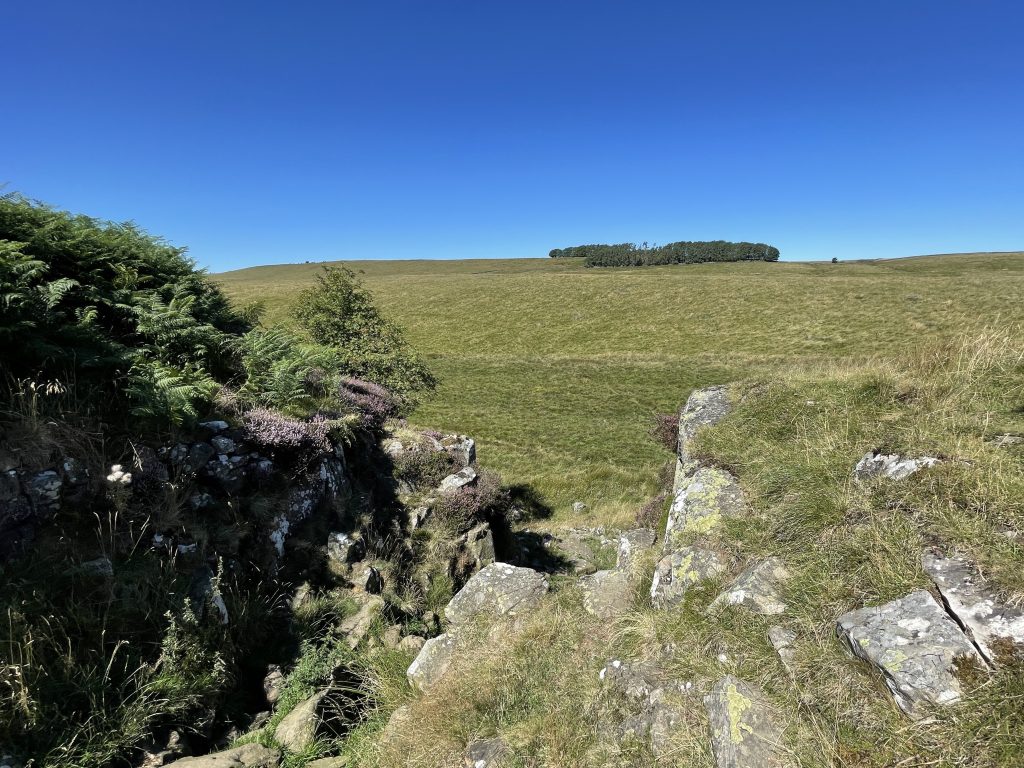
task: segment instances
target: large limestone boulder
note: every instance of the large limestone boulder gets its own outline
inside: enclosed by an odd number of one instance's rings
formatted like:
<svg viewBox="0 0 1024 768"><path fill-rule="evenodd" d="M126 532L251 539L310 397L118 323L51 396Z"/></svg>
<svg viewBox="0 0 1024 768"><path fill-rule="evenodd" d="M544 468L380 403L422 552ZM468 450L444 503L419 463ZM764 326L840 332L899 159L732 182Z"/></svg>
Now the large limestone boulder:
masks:
<svg viewBox="0 0 1024 768"><path fill-rule="evenodd" d="M774 615L784 613L787 607L779 595L780 585L787 579L789 574L781 560L775 556L748 568L724 591L708 606L712 610L718 610L730 605L743 607L759 615Z"/></svg>
<svg viewBox="0 0 1024 768"><path fill-rule="evenodd" d="M712 426L726 416L730 409L727 389L723 386L714 386L697 390L691 393L680 415L677 450L678 455L674 490L678 491L684 478L690 475L698 468L698 464L690 455L691 444L698 431L703 427Z"/></svg>
<svg viewBox="0 0 1024 768"><path fill-rule="evenodd" d="M598 571L579 580L583 598L583 606L590 614L604 619L608 619L623 614L630 606L632 602L633 582L628 571L620 569Z"/></svg>
<svg viewBox="0 0 1024 768"><path fill-rule="evenodd" d="M683 480L670 508L663 548L665 553L673 552L688 543L686 539L706 533L718 527L725 517L741 514L744 504L742 491L735 477L723 470L715 468L700 468Z"/></svg>
<svg viewBox="0 0 1024 768"><path fill-rule="evenodd" d="M705 698L714 756L718 768L778 768L785 764L782 755L782 739L783 729L775 714L765 701L762 694L747 683L732 676L726 676L716 684Z"/></svg>
<svg viewBox="0 0 1024 768"><path fill-rule="evenodd" d="M653 578L650 593L654 605L661 607L669 607L680 603L690 587L721 575L725 570L725 566L715 551L700 547L685 547L663 557L657 564Z"/></svg>
<svg viewBox="0 0 1024 768"><path fill-rule="evenodd" d="M894 480L902 480L923 469L931 467L939 463L941 459L926 456L913 458L894 454L883 454L873 451L868 453L859 461L854 470L854 478L861 482L867 481L875 478L882 478Z"/></svg>
<svg viewBox="0 0 1024 768"><path fill-rule="evenodd" d="M493 617L516 616L535 608L549 588L549 583L543 575L532 569L514 566L504 563L494 563L477 572L452 599L445 608L445 616L455 628L470 622L479 616Z"/></svg>
<svg viewBox="0 0 1024 768"><path fill-rule="evenodd" d="M178 768L275 768L280 764L281 754L276 750L267 748L255 743L251 743L220 752L197 757L185 757L168 764Z"/></svg>
<svg viewBox="0 0 1024 768"><path fill-rule="evenodd" d="M926 590L918 590L900 599L878 606L864 608L847 613L838 619L837 633L854 654L875 666L883 675L886 683L900 708L912 717L920 717L925 705L943 705L955 702L961 698L961 689L954 670L958 662L967 661L983 666L984 662L973 644Z"/></svg>
<svg viewBox="0 0 1024 768"><path fill-rule="evenodd" d="M455 634L447 633L430 639L425 642L413 662L407 670L407 678L412 686L421 691L426 691L434 685L445 673L448 669L454 656L457 640Z"/></svg>
<svg viewBox="0 0 1024 768"><path fill-rule="evenodd" d="M987 661L993 665L1019 657L1024 649L1024 612L1002 601L995 591L985 585L983 578L966 560L956 557L948 557L926 552L921 559L925 571L934 581L948 610L966 630Z"/></svg>

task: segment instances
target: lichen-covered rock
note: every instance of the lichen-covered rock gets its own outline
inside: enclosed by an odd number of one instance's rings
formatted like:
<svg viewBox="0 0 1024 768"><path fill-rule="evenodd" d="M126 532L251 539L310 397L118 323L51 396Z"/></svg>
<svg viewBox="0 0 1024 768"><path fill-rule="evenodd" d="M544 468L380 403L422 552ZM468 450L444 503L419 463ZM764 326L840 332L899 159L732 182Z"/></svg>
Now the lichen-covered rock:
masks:
<svg viewBox="0 0 1024 768"><path fill-rule="evenodd" d="M612 659L599 671L599 679L607 686L635 704L648 705L652 692L657 689L657 671L653 666L646 664Z"/></svg>
<svg viewBox="0 0 1024 768"><path fill-rule="evenodd" d="M630 607L632 600L633 583L628 571L619 569L598 571L581 579L580 585L583 596L583 607L592 615L606 619L623 614Z"/></svg>
<svg viewBox="0 0 1024 768"><path fill-rule="evenodd" d="M342 755L320 758L306 763L305 768L346 768L349 764L349 760L347 756Z"/></svg>
<svg viewBox="0 0 1024 768"><path fill-rule="evenodd" d="M280 722L275 729L274 737L278 744L293 752L301 752L315 740L321 721L320 710L327 691L320 691L294 707Z"/></svg>
<svg viewBox="0 0 1024 768"><path fill-rule="evenodd" d="M735 477L723 470L715 468L699 468L683 480L671 506L666 529L663 550L666 554L674 551L689 543L686 539L706 533L718 527L724 518L741 513L743 509L743 493Z"/></svg>
<svg viewBox="0 0 1024 768"><path fill-rule="evenodd" d="M407 678L412 686L421 691L427 691L443 676L448 669L454 656L457 641L455 635L448 632L426 641L407 671Z"/></svg>
<svg viewBox="0 0 1024 768"><path fill-rule="evenodd" d="M176 760L168 764L178 768L275 768L280 764L281 755L278 750L267 748L255 743L251 743L220 752L197 757L187 757Z"/></svg>
<svg viewBox="0 0 1024 768"><path fill-rule="evenodd" d="M660 607L669 607L681 602L689 588L704 581L718 576L725 572L725 567L718 555L712 550L700 547L685 547L663 557L657 564L653 578L650 593L653 603Z"/></svg>
<svg viewBox="0 0 1024 768"><path fill-rule="evenodd" d="M408 635L398 640L397 649L404 652L414 654L418 654L424 646L426 641L423 637L416 635Z"/></svg>
<svg viewBox="0 0 1024 768"><path fill-rule="evenodd" d="M31 476L26 484L25 491L37 516L43 517L52 515L60 508L61 492L63 485L63 480L55 470L46 470Z"/></svg>
<svg viewBox="0 0 1024 768"><path fill-rule="evenodd" d="M674 490L678 491L684 479L698 469L698 464L690 455L691 444L698 431L703 427L712 426L726 416L730 409L727 389L723 386L713 386L708 388L693 390L680 414L677 449L678 455Z"/></svg>
<svg viewBox="0 0 1024 768"><path fill-rule="evenodd" d="M782 746L783 729L776 715L765 701L763 695L747 683L732 676L727 676L715 684L704 700L708 717L713 751L718 768L777 768L784 765Z"/></svg>
<svg viewBox="0 0 1024 768"><path fill-rule="evenodd" d="M939 463L941 459L926 456L913 458L905 457L895 454L883 454L873 451L868 453L859 461L854 470L855 479L862 482L878 477L895 480L902 480L922 469L931 467Z"/></svg>
<svg viewBox="0 0 1024 768"><path fill-rule="evenodd" d="M455 491L467 486L474 484L478 478L477 472L471 467L466 467L456 473L446 476L441 482L438 489L443 492L448 492Z"/></svg>
<svg viewBox="0 0 1024 768"><path fill-rule="evenodd" d="M491 738L473 741L468 745L464 754L463 764L465 768L498 768L501 760L508 752L508 747L502 738Z"/></svg>
<svg viewBox="0 0 1024 768"><path fill-rule="evenodd" d="M1024 612L1003 602L994 590L986 587L980 573L962 558L925 553L922 558L923 568L936 585L949 611L966 630L988 662L995 665L1001 660L1008 661L1024 652Z"/></svg>
<svg viewBox="0 0 1024 768"><path fill-rule="evenodd" d="M782 561L775 556L747 568L735 581L712 602L710 609L715 610L730 606L740 606L760 615L772 615L784 613L787 607L778 594L780 585L789 575Z"/></svg>
<svg viewBox="0 0 1024 768"><path fill-rule="evenodd" d="M646 528L641 528L623 532L619 535L617 552L616 567L621 569L631 568L634 563L641 553L654 547L656 536L653 530Z"/></svg>
<svg viewBox="0 0 1024 768"><path fill-rule="evenodd" d="M855 655L866 660L880 670L898 705L912 717L921 717L923 705L944 705L960 700L961 689L954 670L958 662L965 661L983 665L982 658L967 637L927 591L919 590L904 597L882 605L855 610L840 617L837 623L837 633Z"/></svg>
<svg viewBox="0 0 1024 768"><path fill-rule="evenodd" d="M493 533L488 523L481 523L471 529L456 540L457 553L456 558L457 562L452 569L453 575L460 576L464 573L467 575L475 572L495 562L496 556Z"/></svg>
<svg viewBox="0 0 1024 768"><path fill-rule="evenodd" d="M516 616L537 606L549 586L547 579L541 574L529 568L518 567L503 563L494 563L477 572L452 599L445 608L445 616L452 625L457 626L468 623L478 616L496 617L505 616Z"/></svg>

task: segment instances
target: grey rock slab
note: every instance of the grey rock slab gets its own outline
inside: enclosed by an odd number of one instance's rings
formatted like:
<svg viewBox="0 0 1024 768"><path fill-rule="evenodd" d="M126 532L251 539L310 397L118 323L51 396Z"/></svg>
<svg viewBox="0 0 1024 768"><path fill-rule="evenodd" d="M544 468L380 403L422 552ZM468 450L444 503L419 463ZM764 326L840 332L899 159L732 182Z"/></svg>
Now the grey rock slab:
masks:
<svg viewBox="0 0 1024 768"><path fill-rule="evenodd" d="M612 659L599 671L599 678L606 686L624 696L630 701L644 705L648 704L653 691L657 690L657 670L652 665L636 662L623 661L619 659Z"/></svg>
<svg viewBox="0 0 1024 768"><path fill-rule="evenodd" d="M334 756L332 757L326 757L314 760L306 764L305 768L345 768L349 763L349 759L344 756Z"/></svg>
<svg viewBox="0 0 1024 768"><path fill-rule="evenodd" d="M279 765L281 757L279 750L266 748L254 742L220 752L197 757L187 757L176 760L168 764L178 768L275 768Z"/></svg>
<svg viewBox="0 0 1024 768"><path fill-rule="evenodd" d="M904 597L879 606L862 608L841 616L837 623L837 634L857 656L869 662L879 670L901 709L912 717L920 717L926 705L944 705L959 701L962 690L954 673L957 662L963 659L983 666L982 657L959 627L927 591L918 590Z"/></svg>
<svg viewBox="0 0 1024 768"><path fill-rule="evenodd" d="M995 447L1006 448L1018 445L1024 445L1024 435L1011 434L1007 433L994 436L988 442Z"/></svg>
<svg viewBox="0 0 1024 768"><path fill-rule="evenodd" d="M445 616L454 627L465 624L480 616L496 618L502 616L515 616L535 608L549 588L549 583L543 575L534 570L502 563L492 563L472 576L462 589L454 596L445 609Z"/></svg>
<svg viewBox="0 0 1024 768"><path fill-rule="evenodd" d="M473 741L468 745L464 754L463 764L465 768L497 768L502 760L508 753L507 745L502 738L491 738Z"/></svg>
<svg viewBox="0 0 1024 768"><path fill-rule="evenodd" d="M715 684L705 699L714 756L718 768L776 768L785 764L782 744L783 728L772 708L765 701L763 695L749 684L732 676L727 676Z"/></svg>
<svg viewBox="0 0 1024 768"><path fill-rule="evenodd" d="M691 393L680 415L679 421L677 451L678 457L676 478L677 490L682 479L697 469L698 464L690 455L691 444L700 428L716 425L728 414L730 407L727 388L723 386L713 386L707 388L695 390Z"/></svg>
<svg viewBox="0 0 1024 768"><path fill-rule="evenodd" d="M744 507L743 493L735 477L723 470L716 468L700 468L684 479L674 498L670 509L664 538L663 551L669 553L688 543L687 538L702 535L717 528L724 518L740 514Z"/></svg>
<svg viewBox="0 0 1024 768"><path fill-rule="evenodd" d="M338 626L338 632L345 636L347 645L354 650L362 641L366 639L374 623L383 612L385 604L383 599L377 595L362 593L356 593L352 596L358 596L363 601L357 612L343 620Z"/></svg>
<svg viewBox="0 0 1024 768"><path fill-rule="evenodd" d="M883 454L872 451L865 454L856 466L853 473L855 479L862 482L877 478L882 478L894 480L902 480L923 469L928 468L940 463L940 459L926 456L920 457L906 457L896 454Z"/></svg>
<svg viewBox="0 0 1024 768"><path fill-rule="evenodd" d="M477 481L478 476L476 471L471 467L466 467L456 473L447 476L440 482L439 489L442 492L451 492L473 484Z"/></svg>
<svg viewBox="0 0 1024 768"><path fill-rule="evenodd" d="M973 640L987 661L994 665L1003 657L1007 660L1024 650L1024 612L1012 607L1001 600L995 591L986 587L983 579L978 571L964 559L956 557L945 557L931 553L925 553L922 558L922 566L937 587L948 610Z"/></svg>
<svg viewBox="0 0 1024 768"><path fill-rule="evenodd" d="M725 573L725 567L717 553L712 550L700 547L685 547L662 557L656 566L652 581L650 593L653 603L659 607L668 607L680 603L690 587Z"/></svg>
<svg viewBox="0 0 1024 768"><path fill-rule="evenodd" d="M784 613L787 607L779 595L779 586L789 575L782 561L776 557L771 557L746 569L735 581L712 602L710 609L717 610L731 605L740 606L760 615L774 615Z"/></svg>
<svg viewBox="0 0 1024 768"><path fill-rule="evenodd" d="M778 655L783 666L791 678L794 676L795 650L794 646L797 639L797 632L780 626L774 626L768 629L768 637L770 642Z"/></svg>
<svg viewBox="0 0 1024 768"><path fill-rule="evenodd" d="M424 692L428 690L441 679L448 669L454 656L457 642L456 636L450 632L430 639L425 642L414 660L407 670L407 678L413 687Z"/></svg>
<svg viewBox="0 0 1024 768"><path fill-rule="evenodd" d="M293 752L300 752L310 745L315 738L321 721L320 714L321 703L326 695L327 691L320 691L294 707L280 722L275 729L274 738L280 745Z"/></svg>
<svg viewBox="0 0 1024 768"><path fill-rule="evenodd" d="M631 606L633 585L629 572L625 570L614 569L598 571L580 579L580 585L583 596L583 607L591 614L600 618L608 619L622 614Z"/></svg>
<svg viewBox="0 0 1024 768"><path fill-rule="evenodd" d="M640 528L623 532L619 535L617 553L616 567L622 569L631 567L641 553L654 547L656 536L653 530L646 528Z"/></svg>
<svg viewBox="0 0 1024 768"><path fill-rule="evenodd" d="M471 465L476 461L475 441L470 437L463 435L448 435L441 438L440 443L442 449L456 459L460 466L465 467Z"/></svg>

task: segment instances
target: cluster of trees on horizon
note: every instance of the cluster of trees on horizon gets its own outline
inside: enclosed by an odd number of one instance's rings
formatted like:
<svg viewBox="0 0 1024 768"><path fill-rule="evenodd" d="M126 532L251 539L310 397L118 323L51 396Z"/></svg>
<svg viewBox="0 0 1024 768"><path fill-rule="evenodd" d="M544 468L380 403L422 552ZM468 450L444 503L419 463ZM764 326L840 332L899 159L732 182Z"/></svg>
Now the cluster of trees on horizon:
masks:
<svg viewBox="0 0 1024 768"><path fill-rule="evenodd" d="M728 262L748 260L777 261L780 254L778 248L762 243L716 241L680 241L659 246L655 245L629 243L615 244L590 244L550 250L550 258L583 257L587 267L627 266L645 266L710 262Z"/></svg>

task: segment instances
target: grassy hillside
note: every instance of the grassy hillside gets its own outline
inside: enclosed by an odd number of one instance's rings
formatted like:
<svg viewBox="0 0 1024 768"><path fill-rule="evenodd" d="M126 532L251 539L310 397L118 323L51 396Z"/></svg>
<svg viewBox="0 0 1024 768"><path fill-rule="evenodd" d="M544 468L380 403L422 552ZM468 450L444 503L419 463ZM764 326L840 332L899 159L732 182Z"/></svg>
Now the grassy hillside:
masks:
<svg viewBox="0 0 1024 768"><path fill-rule="evenodd" d="M1024 253L954 255L840 263L748 263L591 270L575 259L349 262L374 292L386 313L406 327L413 345L428 358L443 383L416 411L415 422L468 432L480 440L482 461L503 473L508 481L535 485L563 519L576 498L588 502L602 521L625 521L657 488L657 472L669 456L645 436L653 412L676 410L692 387L744 378L773 376L778 370L905 356L923 346L986 328L1024 323ZM215 276L237 302L266 301L269 322L286 322L295 293L308 285L320 265L302 264L251 268Z"/></svg>

